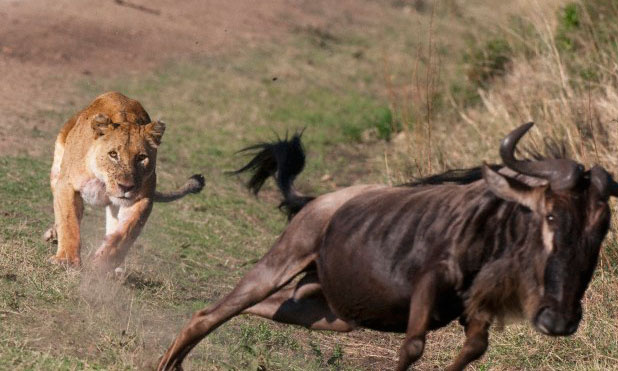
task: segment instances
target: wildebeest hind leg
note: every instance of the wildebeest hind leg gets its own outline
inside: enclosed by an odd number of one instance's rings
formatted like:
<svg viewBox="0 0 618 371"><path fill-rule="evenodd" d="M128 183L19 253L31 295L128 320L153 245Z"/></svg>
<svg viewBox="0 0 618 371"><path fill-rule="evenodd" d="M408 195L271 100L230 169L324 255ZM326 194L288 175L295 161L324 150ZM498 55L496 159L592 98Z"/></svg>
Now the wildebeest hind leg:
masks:
<svg viewBox="0 0 618 371"><path fill-rule="evenodd" d="M158 370L181 369L181 364L184 358L194 346L212 331L226 321L266 298L283 287L314 261L316 257L313 251L302 253L279 241L241 280L232 292L212 306L195 313L187 325L183 328L159 363Z"/></svg>
<svg viewBox="0 0 618 371"><path fill-rule="evenodd" d="M332 311L328 305L324 296L319 286L315 272L308 272L297 284L283 288L259 303L243 311L244 314L252 314L279 322L297 325L317 330L326 330L343 332L347 332L355 329L354 325L337 317Z"/></svg>

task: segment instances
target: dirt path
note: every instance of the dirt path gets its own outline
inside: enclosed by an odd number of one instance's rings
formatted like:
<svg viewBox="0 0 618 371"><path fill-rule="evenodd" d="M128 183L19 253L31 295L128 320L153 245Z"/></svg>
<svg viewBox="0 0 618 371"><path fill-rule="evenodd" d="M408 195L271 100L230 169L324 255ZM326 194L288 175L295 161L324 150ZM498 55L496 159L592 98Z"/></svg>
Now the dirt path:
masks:
<svg viewBox="0 0 618 371"><path fill-rule="evenodd" d="M17 153L32 154L31 137L41 130L45 132L56 129L61 124L56 117L46 117L37 113L51 111L59 105L73 105L75 100L84 101L73 90L75 82L86 77L91 80L129 73L142 73L170 60L176 60L197 55L209 55L230 51L238 51L264 43L281 41L290 31L305 27L324 27L339 22L353 22L360 19L368 19L379 6L375 4L349 0L336 2L292 0L236 0L190 0L181 2L132 0L110 0L97 2L62 0L51 2L40 0L0 0L0 74L2 78L0 86L0 154Z"/></svg>

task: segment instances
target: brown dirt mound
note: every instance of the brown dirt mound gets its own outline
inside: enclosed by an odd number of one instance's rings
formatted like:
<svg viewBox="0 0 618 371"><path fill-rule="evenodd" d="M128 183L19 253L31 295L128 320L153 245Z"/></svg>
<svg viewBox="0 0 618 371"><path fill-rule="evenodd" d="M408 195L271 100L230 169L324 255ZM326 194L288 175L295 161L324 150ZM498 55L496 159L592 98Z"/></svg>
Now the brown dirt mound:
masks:
<svg viewBox="0 0 618 371"><path fill-rule="evenodd" d="M178 2L133 0L112 0L95 2L64 0L51 2L40 0L29 1L3 0L0 5L0 73L3 82L0 86L0 112L4 113L0 125L0 154L18 151L29 153L30 133L59 127L61 123L51 119L38 122L33 120L33 113L50 110L60 104L71 104L76 95L71 90L76 80L86 75L93 79L112 76L119 73L138 73L170 60L176 60L196 55L205 55L245 49L263 42L277 42L292 30L302 27L323 27L342 21L351 22L356 19L368 19L378 4L350 0L334 2L323 0L315 1L265 0L261 1L191 0Z"/></svg>

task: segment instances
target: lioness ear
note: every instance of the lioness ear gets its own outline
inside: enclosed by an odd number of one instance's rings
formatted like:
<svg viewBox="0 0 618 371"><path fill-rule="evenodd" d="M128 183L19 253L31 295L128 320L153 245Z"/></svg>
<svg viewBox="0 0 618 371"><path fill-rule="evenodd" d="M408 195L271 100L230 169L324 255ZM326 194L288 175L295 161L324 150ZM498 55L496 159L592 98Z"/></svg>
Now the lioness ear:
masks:
<svg viewBox="0 0 618 371"><path fill-rule="evenodd" d="M101 136L114 129L114 125L112 124L111 120L106 114L99 113L95 116L94 116L91 122L91 127L93 130L95 135L95 139Z"/></svg>
<svg viewBox="0 0 618 371"><path fill-rule="evenodd" d="M153 148L157 148L161 143L161 139L164 133L165 129L165 123L159 120L146 124L145 130L147 139Z"/></svg>
<svg viewBox="0 0 618 371"><path fill-rule="evenodd" d="M493 170L485 163L482 168L483 177L490 191L498 197L508 201L516 202L529 208L535 211L539 209L540 203L540 197L542 197L542 193L540 189L533 188L513 178L507 177Z"/></svg>

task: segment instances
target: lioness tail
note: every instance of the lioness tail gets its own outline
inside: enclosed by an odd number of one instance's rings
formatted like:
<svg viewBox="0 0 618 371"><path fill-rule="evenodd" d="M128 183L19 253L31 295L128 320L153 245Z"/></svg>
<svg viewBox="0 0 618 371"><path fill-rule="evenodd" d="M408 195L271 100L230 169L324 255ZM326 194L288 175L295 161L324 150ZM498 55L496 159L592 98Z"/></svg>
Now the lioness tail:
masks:
<svg viewBox="0 0 618 371"><path fill-rule="evenodd" d="M163 192L155 191L153 199L154 202L169 202L174 201L192 193L199 193L203 188L205 184L205 178L200 174L196 174L191 176L185 184L177 190L169 192Z"/></svg>

